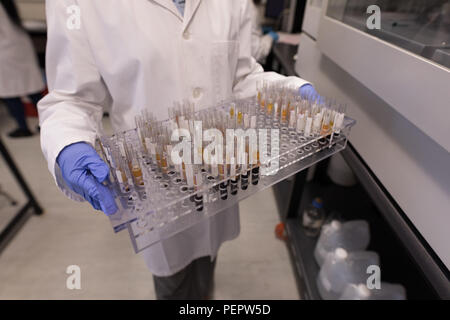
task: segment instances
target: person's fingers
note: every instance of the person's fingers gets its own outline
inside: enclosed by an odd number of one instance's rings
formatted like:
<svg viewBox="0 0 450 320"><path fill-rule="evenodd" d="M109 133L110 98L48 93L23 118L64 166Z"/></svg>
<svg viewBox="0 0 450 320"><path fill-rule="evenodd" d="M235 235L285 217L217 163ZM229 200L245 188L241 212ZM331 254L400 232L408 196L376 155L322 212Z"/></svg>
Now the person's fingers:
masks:
<svg viewBox="0 0 450 320"><path fill-rule="evenodd" d="M83 195L85 199L91 203L96 210L102 211L108 216L113 214L117 212L118 208L116 204L113 196L111 192L108 188L97 181L92 174L88 173L84 173L84 178L82 183L83 187Z"/></svg>
<svg viewBox="0 0 450 320"><path fill-rule="evenodd" d="M97 186L98 182L96 180L93 175L87 172L83 172L80 176L77 183L77 189L81 189L76 191L84 197L88 201L93 205L95 209L100 210L102 209L99 203L99 192Z"/></svg>
<svg viewBox="0 0 450 320"><path fill-rule="evenodd" d="M109 216L115 214L118 210L118 208L116 204L113 196L111 192L108 188L101 184L98 184L97 189L98 187L99 199L99 203L101 207L101 209L105 214Z"/></svg>
<svg viewBox="0 0 450 320"><path fill-rule="evenodd" d="M97 181L101 183L105 181L109 174L109 168L107 164L101 158L93 147L89 145L86 145L87 149L83 155L78 159L75 167L80 169L84 169L88 170L94 176Z"/></svg>
<svg viewBox="0 0 450 320"><path fill-rule="evenodd" d="M109 168L107 164L96 154L92 156L91 156L87 159L86 160L85 164L87 168L90 172L96 179L99 183L100 183L104 182L107 178L109 174Z"/></svg>
<svg viewBox="0 0 450 320"><path fill-rule="evenodd" d="M306 98L310 99L310 98L312 99L314 95L317 95L317 93L313 86L309 84L307 84L300 87L299 91L302 98Z"/></svg>
<svg viewBox="0 0 450 320"><path fill-rule="evenodd" d="M95 210L101 211L101 206L100 204L98 200L97 202L97 200L93 198L88 195L87 195L85 199L90 203Z"/></svg>

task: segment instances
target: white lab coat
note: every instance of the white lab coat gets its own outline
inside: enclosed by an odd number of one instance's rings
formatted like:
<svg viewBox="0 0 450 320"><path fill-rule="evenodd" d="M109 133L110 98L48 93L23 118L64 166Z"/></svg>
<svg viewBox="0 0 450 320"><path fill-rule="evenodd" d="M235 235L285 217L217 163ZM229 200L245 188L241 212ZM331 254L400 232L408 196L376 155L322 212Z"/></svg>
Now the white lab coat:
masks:
<svg viewBox="0 0 450 320"><path fill-rule="evenodd" d="M47 74L50 93L39 104L42 148L50 169L61 189L73 199L81 200L65 186L55 160L63 147L76 142L85 141L93 144L99 127L103 108L110 106L110 118L115 131L134 128L134 116L143 109L151 109L161 120L168 117L167 108L177 101L187 98L192 100L200 107L207 107L232 96L240 98L252 96L255 92L257 79L282 80L283 76L273 73L265 73L251 56L251 19L247 0L187 0L183 19L171 0L117 0L113 1L95 0L47 0L48 37L47 58ZM142 253L151 272L159 276L171 275L182 269L194 259L206 255L215 256L222 242L235 237L239 234L239 223L238 210L234 209L211 218L188 230L148 248ZM77 4L81 10L81 28L77 31L65 27L68 17L66 7ZM300 87L305 84L304 80L293 77L285 80Z"/></svg>
<svg viewBox="0 0 450 320"><path fill-rule="evenodd" d="M0 98L7 98L18 97L36 93L44 89L44 84L41 72L38 65L36 56L30 39L27 34L12 23L3 7L0 3Z"/></svg>
<svg viewBox="0 0 450 320"><path fill-rule="evenodd" d="M261 22L262 18L262 14L260 8L255 5L252 0L249 0L250 4L250 8L252 19L252 42L251 49L252 55L257 61L261 63L265 63L266 59L270 52L272 48L274 41L272 37L268 34L264 35L262 29L262 24Z"/></svg>

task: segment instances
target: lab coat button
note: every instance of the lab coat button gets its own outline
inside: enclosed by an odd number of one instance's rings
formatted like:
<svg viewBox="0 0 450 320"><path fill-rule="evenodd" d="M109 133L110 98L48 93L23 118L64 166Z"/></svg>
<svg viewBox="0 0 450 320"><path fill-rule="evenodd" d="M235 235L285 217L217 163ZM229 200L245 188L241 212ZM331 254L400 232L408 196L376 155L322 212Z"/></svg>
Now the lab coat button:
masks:
<svg viewBox="0 0 450 320"><path fill-rule="evenodd" d="M187 31L186 30L183 34L183 38L186 40L189 40L190 38L190 33Z"/></svg>
<svg viewBox="0 0 450 320"><path fill-rule="evenodd" d="M193 97L196 99L200 98L202 94L202 90L199 88L195 88L193 91Z"/></svg>

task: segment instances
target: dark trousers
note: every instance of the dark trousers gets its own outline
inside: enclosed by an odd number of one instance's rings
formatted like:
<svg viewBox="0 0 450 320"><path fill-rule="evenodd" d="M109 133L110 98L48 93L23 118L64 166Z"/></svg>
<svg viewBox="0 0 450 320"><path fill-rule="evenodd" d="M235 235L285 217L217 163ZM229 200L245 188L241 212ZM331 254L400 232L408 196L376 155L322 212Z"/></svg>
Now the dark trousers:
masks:
<svg viewBox="0 0 450 320"><path fill-rule="evenodd" d="M20 129L28 129L27 123L26 123L24 106L20 98L16 97L17 98L2 98L2 101L5 103L8 110L10 114L15 120ZM36 106L38 102L42 97L42 93L35 93L37 94L32 94L28 96L34 105Z"/></svg>
<svg viewBox="0 0 450 320"><path fill-rule="evenodd" d="M215 258L212 262L210 257L208 256L197 259L192 262L185 268L172 276L166 277L161 277L153 276L156 295L157 300L200 300L211 299L214 287L214 273L216 262Z"/></svg>

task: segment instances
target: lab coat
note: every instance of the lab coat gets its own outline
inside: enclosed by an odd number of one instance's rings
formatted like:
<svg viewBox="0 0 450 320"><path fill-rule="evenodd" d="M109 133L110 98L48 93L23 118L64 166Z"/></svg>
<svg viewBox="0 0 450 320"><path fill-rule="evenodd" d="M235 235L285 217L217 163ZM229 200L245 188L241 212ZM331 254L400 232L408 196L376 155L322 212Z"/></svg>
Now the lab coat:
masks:
<svg viewBox="0 0 450 320"><path fill-rule="evenodd" d="M30 39L26 33L15 25L13 23L8 16L3 6L0 3L0 98L7 98L18 97L36 93L44 89L44 84L41 72L38 65L36 56Z"/></svg>
<svg viewBox="0 0 450 320"><path fill-rule="evenodd" d="M67 145L81 141L93 144L100 125L103 109L108 107L114 131L134 128L134 116L144 109L150 109L160 120L168 117L167 108L175 101L191 99L198 108L210 106L230 97L242 98L254 95L257 79L284 80L299 87L308 82L295 77L289 78L273 73L264 73L261 66L251 57L251 19L248 0L187 0L183 19L171 0L117 0L106 3L102 0L47 0L48 37L47 58L47 74L50 93L39 104L42 149L58 185L66 195L77 201L82 198L70 191L62 179L60 170L55 161L60 151ZM238 209L234 208L221 213L175 236L151 246L142 253L151 272L158 276L169 276L182 269L194 259L203 256L215 256L222 242L236 237L239 233L239 222ZM71 5L78 5L81 11L81 29L71 29L66 27L68 16L66 8Z"/></svg>
<svg viewBox="0 0 450 320"><path fill-rule="evenodd" d="M261 63L265 63L266 59L270 52L274 43L274 39L268 34L264 35L262 31L262 24L261 22L262 18L262 14L260 8L255 5L252 0L249 0L250 4L250 8L252 20L252 44L251 49L252 55L257 61Z"/></svg>

